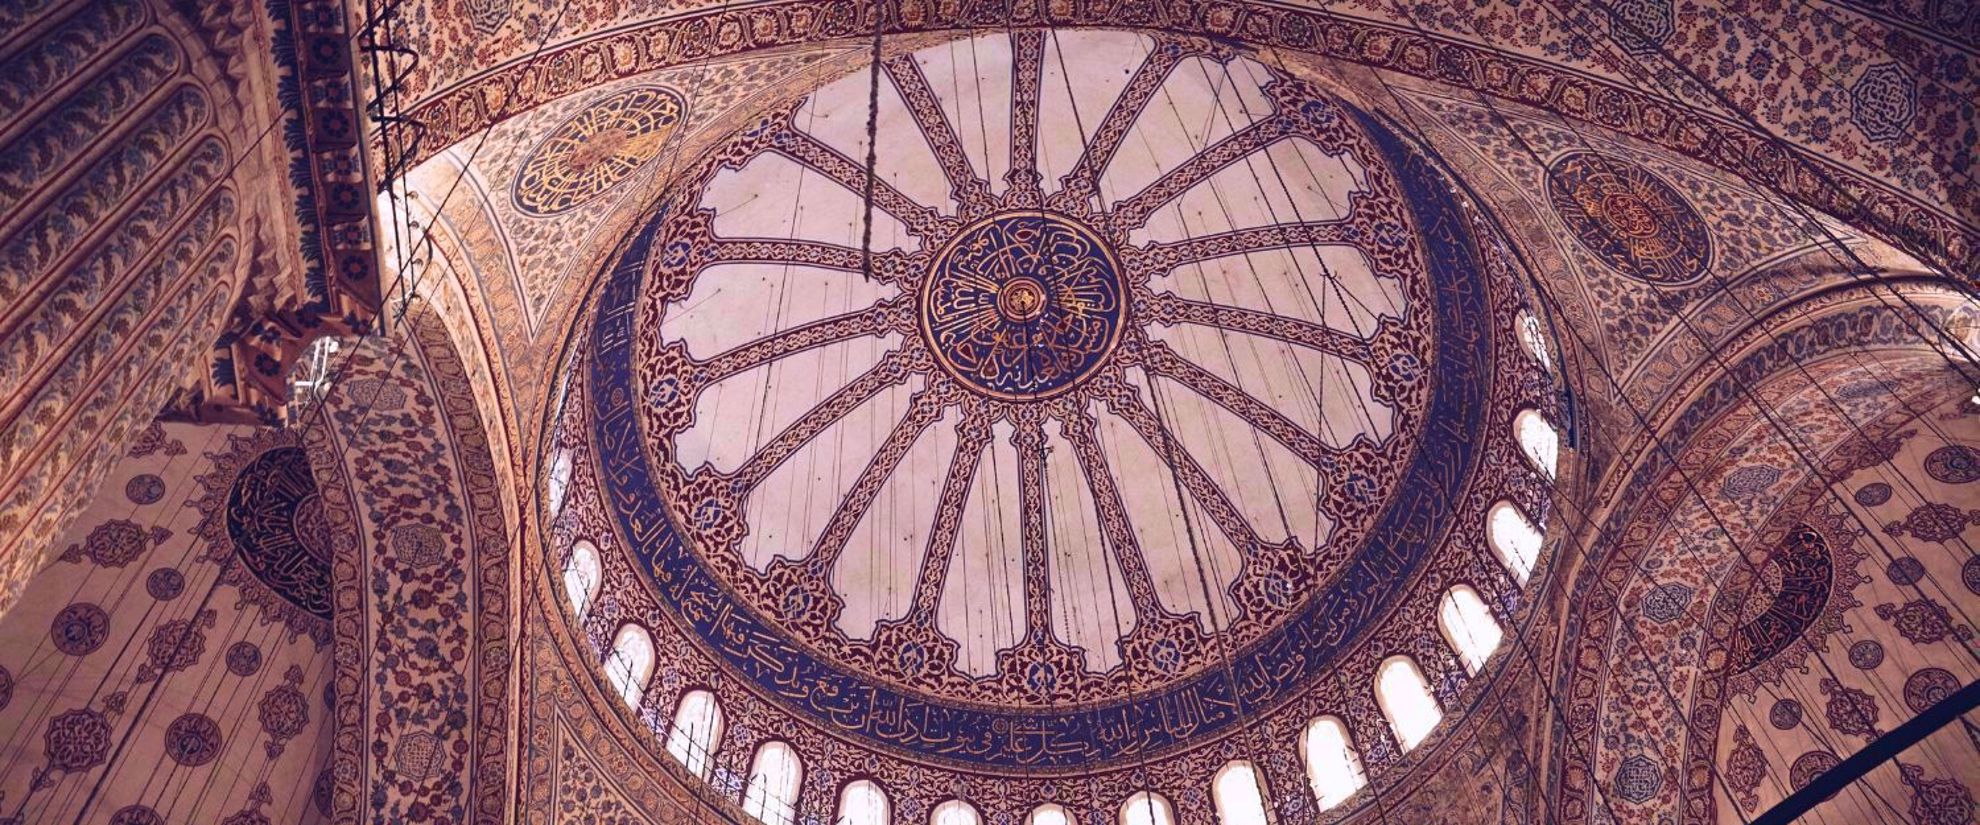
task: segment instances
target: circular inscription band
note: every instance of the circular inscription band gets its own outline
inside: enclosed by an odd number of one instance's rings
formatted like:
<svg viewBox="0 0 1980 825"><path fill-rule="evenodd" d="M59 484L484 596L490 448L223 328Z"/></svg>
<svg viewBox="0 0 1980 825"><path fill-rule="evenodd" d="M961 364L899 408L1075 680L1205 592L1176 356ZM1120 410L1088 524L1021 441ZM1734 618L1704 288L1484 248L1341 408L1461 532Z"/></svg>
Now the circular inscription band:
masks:
<svg viewBox="0 0 1980 825"><path fill-rule="evenodd" d="M1036 211L991 215L963 229L937 256L921 293L920 331L941 367L966 387L990 397L1007 400L1033 400L1051 397L1077 386L1101 368L1117 344L1126 323L1126 303L1119 260L1095 232L1067 217Z"/></svg>

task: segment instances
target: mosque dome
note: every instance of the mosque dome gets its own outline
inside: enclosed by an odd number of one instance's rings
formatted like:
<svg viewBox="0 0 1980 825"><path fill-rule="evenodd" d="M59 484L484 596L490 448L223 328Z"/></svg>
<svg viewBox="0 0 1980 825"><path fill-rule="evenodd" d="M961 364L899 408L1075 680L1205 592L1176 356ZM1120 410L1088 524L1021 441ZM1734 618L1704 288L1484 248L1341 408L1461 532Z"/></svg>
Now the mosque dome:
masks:
<svg viewBox="0 0 1980 825"><path fill-rule="evenodd" d="M1458 647L1420 644L1455 587L1490 627L1518 620L1539 550L1558 458L1529 459L1515 421L1536 420L1550 442L1559 394L1520 271L1494 226L1434 161L1384 119L1278 64L1272 54L1221 42L1119 30L1015 30L939 43L886 58L869 119L870 72L857 69L753 114L690 159L621 242L593 295L563 390L549 500L583 515L558 521L560 539L599 547L607 622L651 633L668 677L643 703L663 710L702 690L761 734L793 739L807 765L917 777L889 787L1000 787L1002 796L1046 803L1078 782L1183 793L1154 775L1205 775L1234 757L1292 756L1309 721L1344 716L1380 767L1398 761L1397 735L1351 709L1375 705L1378 667L1400 655L1436 700L1457 702L1483 673Z"/></svg>

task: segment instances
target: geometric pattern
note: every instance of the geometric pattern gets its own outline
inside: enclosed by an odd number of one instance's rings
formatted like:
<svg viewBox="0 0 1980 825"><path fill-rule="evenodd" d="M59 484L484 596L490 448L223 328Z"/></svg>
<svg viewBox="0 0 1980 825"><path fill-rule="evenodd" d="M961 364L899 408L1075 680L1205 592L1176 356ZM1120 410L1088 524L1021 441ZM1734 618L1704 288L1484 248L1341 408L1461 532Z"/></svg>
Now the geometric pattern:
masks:
<svg viewBox="0 0 1980 825"><path fill-rule="evenodd" d="M1885 62L1866 68L1850 90L1851 119L1866 136L1875 141L1884 142L1894 141L1908 130L1916 109L1917 88L1913 78L1897 62Z"/></svg>

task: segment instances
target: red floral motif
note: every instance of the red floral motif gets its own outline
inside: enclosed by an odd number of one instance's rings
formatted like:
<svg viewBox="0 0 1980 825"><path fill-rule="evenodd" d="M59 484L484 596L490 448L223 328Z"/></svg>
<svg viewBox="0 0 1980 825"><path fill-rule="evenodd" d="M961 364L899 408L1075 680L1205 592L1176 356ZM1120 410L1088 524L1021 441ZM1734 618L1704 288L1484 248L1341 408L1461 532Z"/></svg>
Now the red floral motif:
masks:
<svg viewBox="0 0 1980 825"><path fill-rule="evenodd" d="M1964 642L1973 636L1969 627L1955 623L1946 608L1936 600L1929 597L1922 597L1908 602L1901 607L1888 603L1876 605L1875 612L1880 618L1890 621L1903 637L1916 644L1929 644L1952 638Z"/></svg>

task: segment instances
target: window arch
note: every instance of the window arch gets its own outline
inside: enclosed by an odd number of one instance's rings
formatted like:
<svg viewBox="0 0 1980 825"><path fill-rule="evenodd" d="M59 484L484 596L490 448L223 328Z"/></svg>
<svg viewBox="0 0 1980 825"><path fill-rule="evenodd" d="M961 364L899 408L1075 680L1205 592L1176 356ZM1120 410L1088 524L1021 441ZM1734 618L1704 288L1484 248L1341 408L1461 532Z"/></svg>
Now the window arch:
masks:
<svg viewBox="0 0 1980 825"><path fill-rule="evenodd" d="M1047 803L1037 806L1028 816L1024 825L1073 825L1071 817L1062 806L1054 803Z"/></svg>
<svg viewBox="0 0 1980 825"><path fill-rule="evenodd" d="M1328 810L1344 802L1366 784L1366 777L1361 762L1345 726L1338 717L1324 716L1313 720L1307 725L1300 743L1302 756L1310 784L1320 810Z"/></svg>
<svg viewBox="0 0 1980 825"><path fill-rule="evenodd" d="M1453 587L1444 594L1440 604L1438 622L1442 634L1463 663L1468 673L1477 674L1502 641L1503 632L1478 592L1470 586L1461 584Z"/></svg>
<svg viewBox="0 0 1980 825"><path fill-rule="evenodd" d="M1220 825L1271 825L1260 777L1251 763L1244 760L1233 760L1222 767L1213 779L1212 794Z"/></svg>
<svg viewBox="0 0 1980 825"><path fill-rule="evenodd" d="M564 588L575 618L582 620L588 613L588 609L596 598L602 581L602 570L597 547L588 540L580 539L574 544L562 574Z"/></svg>
<svg viewBox="0 0 1980 825"><path fill-rule="evenodd" d="M967 802L960 799L952 799L935 807L930 818L930 825L981 825L982 820L977 810Z"/></svg>
<svg viewBox="0 0 1980 825"><path fill-rule="evenodd" d="M1144 790L1131 795L1122 803L1119 813L1119 825L1175 825L1173 810L1167 799L1159 793Z"/></svg>
<svg viewBox="0 0 1980 825"><path fill-rule="evenodd" d="M697 689L685 693L677 706L666 743L667 751L689 771L705 779L712 763L712 756L719 743L724 721L721 708L715 696L707 690Z"/></svg>
<svg viewBox="0 0 1980 825"><path fill-rule="evenodd" d="M1518 320L1518 328L1519 336L1529 355L1544 369L1551 371L1552 367L1547 340L1541 326L1540 319L1529 310L1522 310Z"/></svg>
<svg viewBox="0 0 1980 825"><path fill-rule="evenodd" d="M889 799L883 789L872 781L862 779L849 783L842 789L834 825L890 825L891 816Z"/></svg>
<svg viewBox="0 0 1980 825"><path fill-rule="evenodd" d="M1553 425L1538 412L1530 408L1521 410L1515 417L1513 424L1516 437L1526 458L1550 479L1557 477L1559 445L1559 436Z"/></svg>
<svg viewBox="0 0 1980 825"><path fill-rule="evenodd" d="M792 825L795 819L797 797L803 774L802 763L794 748L782 741L769 741L759 746L753 758L743 801L744 811L767 825Z"/></svg>
<svg viewBox="0 0 1980 825"><path fill-rule="evenodd" d="M1441 720L1441 710L1430 690L1421 671L1414 661L1405 656L1392 656L1381 664L1377 671L1376 688L1377 700L1392 729L1405 751L1412 749L1426 738Z"/></svg>
<svg viewBox="0 0 1980 825"><path fill-rule="evenodd" d="M573 471L573 461L569 448L557 447L554 452L547 483L547 501L550 517L554 518L561 514Z"/></svg>
<svg viewBox="0 0 1980 825"><path fill-rule="evenodd" d="M635 624L628 624L621 627L614 639L611 651L607 658L606 667L608 679L629 707L635 709L639 707L643 698L646 683L652 672L654 664L654 648L650 637L645 629Z"/></svg>
<svg viewBox="0 0 1980 825"><path fill-rule="evenodd" d="M1487 540L1494 552L1519 584L1525 584L1538 560L1543 541L1543 534L1518 508L1508 501L1500 501L1491 508L1487 516Z"/></svg>

